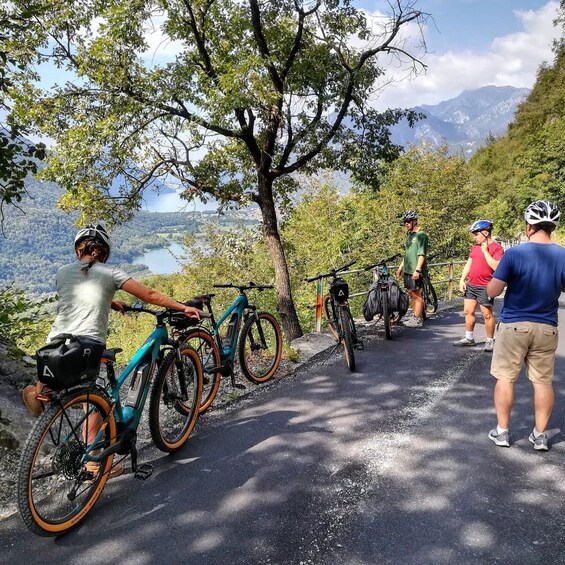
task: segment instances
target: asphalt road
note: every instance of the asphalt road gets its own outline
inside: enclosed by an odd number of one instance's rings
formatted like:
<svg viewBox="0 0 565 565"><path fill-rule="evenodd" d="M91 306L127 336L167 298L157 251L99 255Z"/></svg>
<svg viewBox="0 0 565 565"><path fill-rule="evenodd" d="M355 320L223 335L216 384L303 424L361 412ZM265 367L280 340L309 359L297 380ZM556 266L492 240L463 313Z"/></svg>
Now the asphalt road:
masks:
<svg viewBox="0 0 565 565"><path fill-rule="evenodd" d="M438 313L423 329L394 328L394 340L385 341L380 327L358 355L358 372L350 374L338 353L260 391L257 395L224 411L201 418L197 433L179 453L167 457L152 448L143 449L142 460L155 464L153 476L144 483L127 474L109 483L93 510L78 529L56 539L41 539L27 532L17 515L0 523L0 559L1 563L120 564L186 563L197 564L378 564L427 565L487 563L518 565L565 563L565 485L563 420L564 412L565 342L561 340L556 369L556 406L550 423L551 449L546 453L535 452L527 438L533 425L531 387L522 374L517 388L511 428L512 448L497 448L486 436L495 423L488 355L479 348L455 348L451 342L461 336L463 319L460 311ZM482 324L477 329L478 339L485 335Z"/></svg>

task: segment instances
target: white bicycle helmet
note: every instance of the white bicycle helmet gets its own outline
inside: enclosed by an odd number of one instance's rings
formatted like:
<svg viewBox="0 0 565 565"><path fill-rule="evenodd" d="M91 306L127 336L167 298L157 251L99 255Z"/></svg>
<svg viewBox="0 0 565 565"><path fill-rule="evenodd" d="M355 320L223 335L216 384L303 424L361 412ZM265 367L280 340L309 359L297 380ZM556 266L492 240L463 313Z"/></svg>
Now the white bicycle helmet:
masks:
<svg viewBox="0 0 565 565"><path fill-rule="evenodd" d="M559 225L560 216L560 212L557 206L552 202L543 200L539 200L530 204L525 211L524 217L527 223L531 225L542 224L551 224L555 226Z"/></svg>
<svg viewBox="0 0 565 565"><path fill-rule="evenodd" d="M95 225L93 224L89 224L78 231L75 237L75 241L74 242L75 248L82 242L86 240L90 240L97 241L108 247L108 252L111 248L109 236L104 227L100 224Z"/></svg>
<svg viewBox="0 0 565 565"><path fill-rule="evenodd" d="M402 221L405 222L416 220L418 219L418 213L414 210L407 210L409 211L405 211L402 215Z"/></svg>

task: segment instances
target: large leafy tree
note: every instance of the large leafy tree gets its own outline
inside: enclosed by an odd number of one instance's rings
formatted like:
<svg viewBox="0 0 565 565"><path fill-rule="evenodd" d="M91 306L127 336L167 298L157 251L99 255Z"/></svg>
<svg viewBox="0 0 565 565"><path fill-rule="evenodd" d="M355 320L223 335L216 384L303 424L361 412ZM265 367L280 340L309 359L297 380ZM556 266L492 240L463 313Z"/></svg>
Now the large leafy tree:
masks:
<svg viewBox="0 0 565 565"><path fill-rule="evenodd" d="M50 0L45 13L19 39L19 48L72 74L73 78L47 92L21 80L19 111L57 143L44 174L67 189L62 206L82 209L83 220L96 214L119 222L138 206L144 190L155 177L173 177L182 185L186 198L214 198L224 205L257 204L262 214L264 238L274 263L279 309L287 339L302 335L292 299L289 273L277 222L277 210L297 187L293 172L313 173L323 168L356 169L365 177L381 160L395 158L401 149L391 144L388 128L406 114L412 121L415 115L397 109L378 114L368 102L385 83L384 67L395 62L413 71L422 65L417 58L422 53L405 33L418 33L426 17L411 0L382 2L387 14L371 22L350 0ZM172 54L166 61L158 48L149 47L156 35ZM9 0L15 10L26 9L37 0Z"/></svg>
<svg viewBox="0 0 565 565"><path fill-rule="evenodd" d="M38 161L45 156L45 147L43 143L32 143L24 138L25 130L11 112L10 90L13 85L13 76L26 68L26 61L16 58L11 51L9 45L13 44L15 38L26 26L30 19L35 16L41 8L24 9L17 14L8 11L3 7L0 11L0 116L0 183L0 224L3 223L5 206L18 204L25 193L25 187L24 180L29 173L36 173L38 169Z"/></svg>

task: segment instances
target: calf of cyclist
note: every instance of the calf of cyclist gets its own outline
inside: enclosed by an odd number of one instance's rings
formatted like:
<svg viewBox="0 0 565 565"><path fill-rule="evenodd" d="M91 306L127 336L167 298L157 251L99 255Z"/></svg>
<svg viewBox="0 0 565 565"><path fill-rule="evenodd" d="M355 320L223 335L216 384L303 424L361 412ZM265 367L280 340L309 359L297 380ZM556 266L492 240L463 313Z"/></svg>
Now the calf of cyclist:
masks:
<svg viewBox="0 0 565 565"><path fill-rule="evenodd" d="M487 352L492 352L494 343L495 319L493 312L493 305L494 299L487 296L487 286L504 252L502 247L492 239L491 233L493 228L493 223L488 220L478 220L471 225L470 231L474 238L474 243L471 248L468 259L463 269L459 284L460 289L464 296L465 336L453 343L456 346L475 346L474 331L476 320L476 308L478 303L484 320L486 336L486 340L483 350Z"/></svg>
<svg viewBox="0 0 565 565"><path fill-rule="evenodd" d="M183 312L188 316L199 318L201 312L197 309L183 304L155 290L140 284L119 268L107 265L111 246L108 234L102 225L88 225L76 234L74 245L77 261L63 266L57 271L56 286L59 297L55 321L47 338L48 342L60 334L70 334L85 337L105 345L108 329L110 309L123 311L123 302L113 300L115 292L120 289L125 291L144 302ZM23 401L30 413L35 416L40 416L42 409L41 403L37 398L44 386L39 381L35 386L30 384L22 392ZM96 435L98 423L94 423L88 431L88 439ZM119 470L113 469L112 475L117 475Z"/></svg>
<svg viewBox="0 0 565 565"><path fill-rule="evenodd" d="M423 315L424 302L422 294L423 278L427 274L426 257L428 250L428 236L418 224L418 213L414 210L410 210L403 213L402 217L402 221L407 231L405 246L405 253L403 261L397 271L397 278L403 275L404 285L411 299L413 312L413 317L404 321L404 326L415 327L419 328L423 326Z"/></svg>

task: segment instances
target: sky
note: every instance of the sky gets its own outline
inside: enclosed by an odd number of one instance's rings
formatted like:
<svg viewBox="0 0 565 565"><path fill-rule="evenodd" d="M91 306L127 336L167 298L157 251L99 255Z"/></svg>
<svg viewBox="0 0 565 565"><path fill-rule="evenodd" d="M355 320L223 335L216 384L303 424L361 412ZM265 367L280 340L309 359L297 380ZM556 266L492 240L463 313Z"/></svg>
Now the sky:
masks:
<svg viewBox="0 0 565 565"><path fill-rule="evenodd" d="M432 15L423 30L428 52L422 59L428 68L413 80L402 80L407 74L388 67L386 78L395 77L400 82L384 87L372 104L379 110L398 107L407 108L425 104L435 104L454 97L465 91L488 85L524 87L533 87L540 64L553 61L552 42L562 32L562 28L555 28L553 24L559 5L558 1L536 0L417 0L415 8ZM359 0L357 5L367 11L368 16L377 16L385 3L381 0ZM420 39L417 28L411 27L408 44Z"/></svg>

